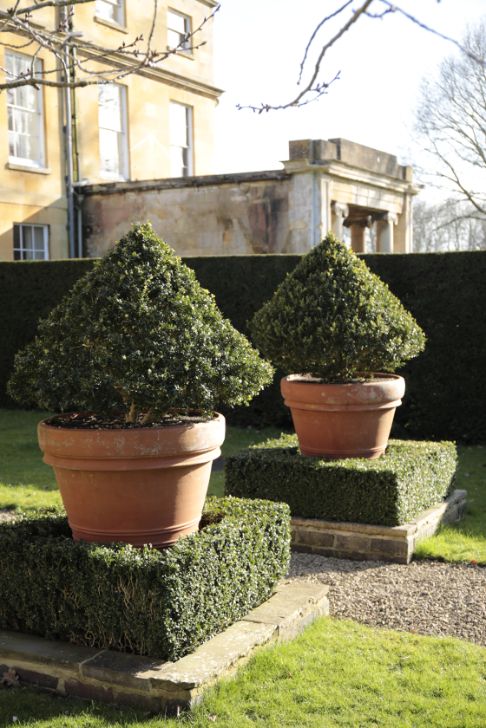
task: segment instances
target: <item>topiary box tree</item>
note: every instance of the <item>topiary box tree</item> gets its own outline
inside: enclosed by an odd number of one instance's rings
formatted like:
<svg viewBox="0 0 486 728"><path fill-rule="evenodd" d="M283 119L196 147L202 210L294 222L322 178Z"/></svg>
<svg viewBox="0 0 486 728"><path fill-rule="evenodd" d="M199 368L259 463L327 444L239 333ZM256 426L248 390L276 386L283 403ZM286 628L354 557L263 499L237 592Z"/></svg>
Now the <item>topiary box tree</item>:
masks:
<svg viewBox="0 0 486 728"><path fill-rule="evenodd" d="M396 406L400 405L405 389L404 379L392 372L422 351L425 345L425 335L415 320L388 288L353 252L329 234L323 242L312 250L281 283L270 300L256 313L250 325L253 338L259 348L277 367L292 373L280 381L285 403L290 407L301 450L304 455L318 455L332 458L353 457L377 458L385 451Z"/></svg>
<svg viewBox="0 0 486 728"><path fill-rule="evenodd" d="M208 485L212 460L218 457L224 437L224 418L214 413L217 406L245 404L271 379L272 369L219 312L213 296L199 285L194 274L147 225L136 225L107 256L73 286L72 290L39 326L37 338L17 355L8 392L23 405L36 405L62 413L38 425L39 442L46 463L53 465L74 538L101 543L120 542L166 546L197 530Z"/></svg>

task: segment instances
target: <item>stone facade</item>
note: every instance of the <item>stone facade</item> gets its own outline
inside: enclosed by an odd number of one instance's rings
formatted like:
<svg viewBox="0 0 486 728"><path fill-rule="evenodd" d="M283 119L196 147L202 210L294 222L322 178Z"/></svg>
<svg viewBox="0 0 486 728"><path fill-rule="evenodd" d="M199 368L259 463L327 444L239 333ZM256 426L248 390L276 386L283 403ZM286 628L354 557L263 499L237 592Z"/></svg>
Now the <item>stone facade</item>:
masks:
<svg viewBox="0 0 486 728"><path fill-rule="evenodd" d="M132 223L150 220L158 234L172 246L178 254L186 256L298 252L292 250L289 232L289 196L291 177L285 171L197 177L192 178L91 186L83 190L83 212L85 247L87 254L94 257L102 255L128 230Z"/></svg>
<svg viewBox="0 0 486 728"><path fill-rule="evenodd" d="M86 252L91 256L101 255L136 221L151 220L158 234L182 256L252 254L257 253L305 253L331 230L357 252L410 252L412 243L411 199L419 191L412 185L412 169L398 164L395 156L342 139L290 141L288 158L283 170L238 174L233 174L84 186L81 190Z"/></svg>
<svg viewBox="0 0 486 728"><path fill-rule="evenodd" d="M169 177L171 173L170 104L175 103L191 110L192 142L189 152L193 174L204 175L212 170L214 142L214 111L221 92L213 84L213 55L212 22L204 25L198 36L199 47L193 52L179 52L168 57L164 62L125 76L116 83L124 89L124 172L120 177L136 180ZM6 261L14 259L14 225L41 226L47 236L47 258L54 259L80 255L81 249L75 233L70 248L68 240L67 149L65 142L65 89L40 87L38 97L43 152L42 159L22 161L12 156L8 141L8 94L0 94L0 258ZM98 88L97 84L74 90L71 96L73 136L73 178L82 184L101 182L109 177L102 169ZM95 2L82 3L74 7L73 30L94 44L115 48L139 35L147 37L152 23L153 3L129 3L125 0L126 9L124 26L98 17ZM163 51L168 45L168 10L175 11L189 18L193 29L197 28L216 5L216 0L159 0L153 47ZM6 44L11 43L21 56L28 58L36 49L21 46L22 40L3 30L4 45L0 46L0 68L6 68ZM34 15L49 30L57 27L57 9L47 8ZM48 52L41 48L35 54L47 72L53 62ZM124 66L123 54L113 51L111 61L117 67ZM90 68L106 69L96 54L89 60ZM11 7L10 0L0 0L0 9ZM81 220L72 221L76 233Z"/></svg>

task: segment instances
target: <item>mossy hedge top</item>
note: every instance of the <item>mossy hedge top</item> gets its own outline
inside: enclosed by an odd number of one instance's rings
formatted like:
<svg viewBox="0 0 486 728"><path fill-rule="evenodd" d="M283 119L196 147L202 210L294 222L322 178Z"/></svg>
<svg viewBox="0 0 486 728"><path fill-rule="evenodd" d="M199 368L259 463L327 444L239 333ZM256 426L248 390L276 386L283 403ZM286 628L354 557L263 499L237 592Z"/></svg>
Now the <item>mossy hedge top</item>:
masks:
<svg viewBox="0 0 486 728"><path fill-rule="evenodd" d="M253 339L262 352L277 366L288 373L309 374L329 382L345 382L367 372L392 372L425 349L425 335L412 316L381 280L368 269L365 263L332 236L328 235L324 241L310 252L282 282L272 297L255 315L250 324Z"/></svg>
<svg viewBox="0 0 486 728"><path fill-rule="evenodd" d="M149 224L134 227L104 259L74 285L70 292L39 326L37 338L16 356L14 372L9 384L9 394L22 403L58 411L87 410L102 415L123 412L131 422L141 413L159 416L174 410L196 410L208 413L220 405L245 404L271 380L272 367L261 359L245 337L223 318L212 295L200 286L194 274L154 232Z"/></svg>

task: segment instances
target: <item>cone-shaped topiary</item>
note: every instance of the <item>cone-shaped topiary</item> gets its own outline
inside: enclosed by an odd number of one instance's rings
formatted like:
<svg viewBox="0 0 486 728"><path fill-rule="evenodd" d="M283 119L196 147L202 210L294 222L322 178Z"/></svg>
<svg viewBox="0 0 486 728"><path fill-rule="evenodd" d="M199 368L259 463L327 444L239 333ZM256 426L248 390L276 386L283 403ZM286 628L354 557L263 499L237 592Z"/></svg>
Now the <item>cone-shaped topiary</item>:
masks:
<svg viewBox="0 0 486 728"><path fill-rule="evenodd" d="M272 367L261 359L245 337L223 318L212 295L200 286L194 274L154 232L149 224L134 227L103 260L74 285L70 292L39 326L37 338L17 355L9 389L10 394L20 402L58 411L73 409L93 412L101 416L124 415L127 422L151 421L173 411L195 410L208 414L221 404L229 406L246 403L271 380Z"/></svg>
<svg viewBox="0 0 486 728"><path fill-rule="evenodd" d="M307 254L276 290L273 296L255 315L250 326L253 338L259 348L276 366L289 373L310 374L326 382L346 382L370 372L392 372L425 349L425 335L412 316L381 280L367 268L366 264L344 245L329 234L323 242Z"/></svg>

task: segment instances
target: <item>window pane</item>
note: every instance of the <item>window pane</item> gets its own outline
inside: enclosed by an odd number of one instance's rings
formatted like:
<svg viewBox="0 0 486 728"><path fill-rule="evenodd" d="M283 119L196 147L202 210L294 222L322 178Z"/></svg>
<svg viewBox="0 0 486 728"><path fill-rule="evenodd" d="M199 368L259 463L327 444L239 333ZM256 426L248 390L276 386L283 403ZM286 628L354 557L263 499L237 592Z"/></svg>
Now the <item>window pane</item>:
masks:
<svg viewBox="0 0 486 728"><path fill-rule="evenodd" d="M170 138L171 144L185 146L187 143L187 110L185 106L175 103L170 103Z"/></svg>
<svg viewBox="0 0 486 728"><path fill-rule="evenodd" d="M169 11L168 15L169 27L172 30L174 30L182 34L186 32L184 16L173 12Z"/></svg>
<svg viewBox="0 0 486 728"><path fill-rule="evenodd" d="M177 177L184 176L184 161L183 148L173 146L170 150L170 158L171 176Z"/></svg>
<svg viewBox="0 0 486 728"><path fill-rule="evenodd" d="M13 226L14 247L13 251L14 255L14 260L44 260L48 259L47 239L48 231L48 227L43 225L35 225L22 224Z"/></svg>
<svg viewBox="0 0 486 728"><path fill-rule="evenodd" d="M118 139L118 134L112 130L100 129L100 141L101 167L103 171L115 174L120 174L120 163Z"/></svg>
<svg viewBox="0 0 486 728"><path fill-rule="evenodd" d="M39 252L44 253L44 228L38 226L33 227L34 241L34 245L33 246L35 250Z"/></svg>
<svg viewBox="0 0 486 728"><path fill-rule="evenodd" d="M95 12L97 16L102 18L116 22L120 24L124 23L124 13L123 0L96 0Z"/></svg>
<svg viewBox="0 0 486 728"><path fill-rule="evenodd" d="M177 13L169 10L167 14L167 40L169 47L173 48L179 46L183 49L190 49L190 39L186 40L186 36L191 33L191 20L189 16Z"/></svg>
<svg viewBox="0 0 486 728"><path fill-rule="evenodd" d="M192 108L175 102L171 102L169 109L170 141L171 149L170 154L171 172L172 176L186 176L192 174L192 135L191 130Z"/></svg>
<svg viewBox="0 0 486 728"><path fill-rule="evenodd" d="M117 131L122 131L121 116L120 88L112 84L108 84L100 86L99 95L99 121L100 127Z"/></svg>
<svg viewBox="0 0 486 728"><path fill-rule="evenodd" d="M126 176L127 145L125 115L125 87L113 84L99 86L99 134L101 171L121 177Z"/></svg>
<svg viewBox="0 0 486 728"><path fill-rule="evenodd" d="M22 247L25 248L31 248L33 247L32 240L32 227L26 225L22 227Z"/></svg>
<svg viewBox="0 0 486 728"><path fill-rule="evenodd" d="M42 91L31 86L24 86L13 90L7 94L9 156L14 160L24 161L28 160L36 165L40 166L44 164L42 96ZM31 68L36 75L42 73L42 67L39 61L32 62L32 58L8 52L6 56L7 76L17 78L19 74L27 70L30 74Z"/></svg>

